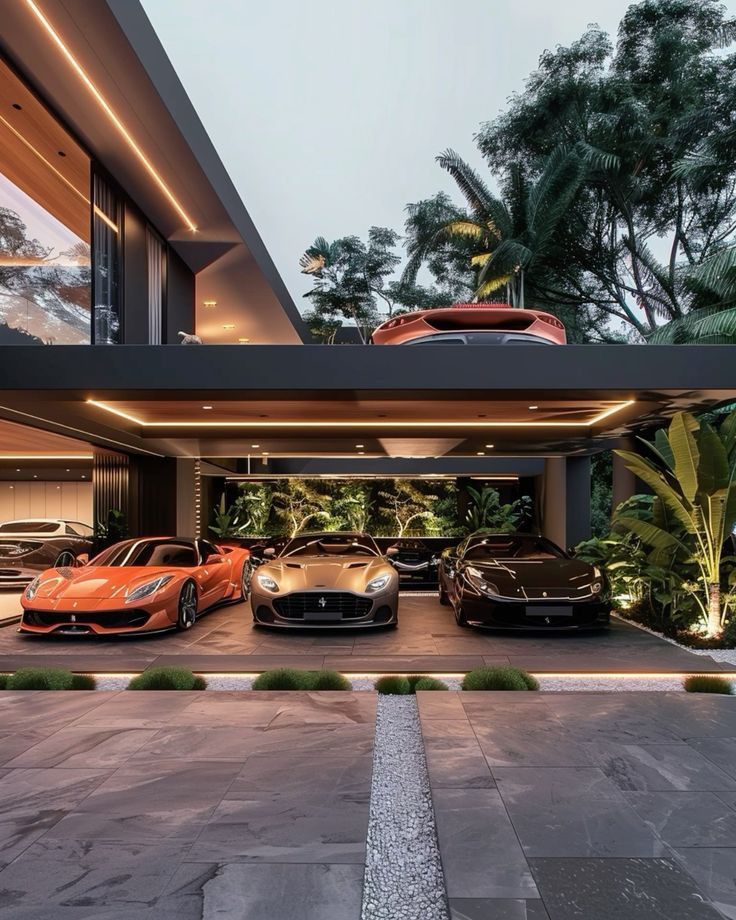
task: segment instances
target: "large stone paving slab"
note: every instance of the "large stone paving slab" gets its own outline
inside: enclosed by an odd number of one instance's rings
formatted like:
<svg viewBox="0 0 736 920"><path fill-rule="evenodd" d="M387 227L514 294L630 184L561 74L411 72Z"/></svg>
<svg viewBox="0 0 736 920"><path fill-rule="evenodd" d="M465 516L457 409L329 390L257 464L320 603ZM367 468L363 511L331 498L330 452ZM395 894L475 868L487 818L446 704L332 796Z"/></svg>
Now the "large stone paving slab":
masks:
<svg viewBox="0 0 736 920"><path fill-rule="evenodd" d="M7 765L0 770L0 915L5 920L154 920L227 917L242 920L302 917L306 920L360 920L375 719L375 696L364 693L0 693L1 742Z"/></svg>
<svg viewBox="0 0 736 920"><path fill-rule="evenodd" d="M595 672L660 672L721 671L729 667L704 656L696 656L616 618L608 631L576 634L501 633L459 628L448 608L440 606L436 596L402 594L400 601L400 624L397 630L351 631L275 631L254 627L248 604L227 606L201 618L190 631L157 636L110 639L20 636L13 624L0 628L0 672L35 663L93 671L137 672L152 664L182 664L196 671L252 672L283 666L314 668L328 667L353 672L413 671L462 672L484 664L520 666L532 671Z"/></svg>
<svg viewBox="0 0 736 920"><path fill-rule="evenodd" d="M736 745L736 699L679 693L419 693L418 700L438 829L441 856L448 882L452 920L489 920L496 917L583 920L714 920L721 915L736 920L736 791L730 787L736 773L732 758ZM503 866L513 866L522 884L534 884L536 892L508 891ZM501 870L485 873L484 866L496 856ZM477 758L484 760L488 771L484 775Z"/></svg>

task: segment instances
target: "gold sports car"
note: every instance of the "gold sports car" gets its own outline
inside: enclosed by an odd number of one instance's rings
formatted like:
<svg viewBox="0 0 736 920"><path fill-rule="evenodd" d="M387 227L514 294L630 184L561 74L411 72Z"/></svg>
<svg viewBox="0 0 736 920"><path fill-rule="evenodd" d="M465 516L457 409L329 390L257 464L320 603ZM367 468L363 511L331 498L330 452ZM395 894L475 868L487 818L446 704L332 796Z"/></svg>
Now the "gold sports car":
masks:
<svg viewBox="0 0 736 920"><path fill-rule="evenodd" d="M266 550L266 563L259 567L251 583L251 602L254 622L260 625L285 628L361 628L377 626L395 627L397 623L399 576L386 555L382 554L371 537L364 533L309 533L292 538L279 552Z"/></svg>

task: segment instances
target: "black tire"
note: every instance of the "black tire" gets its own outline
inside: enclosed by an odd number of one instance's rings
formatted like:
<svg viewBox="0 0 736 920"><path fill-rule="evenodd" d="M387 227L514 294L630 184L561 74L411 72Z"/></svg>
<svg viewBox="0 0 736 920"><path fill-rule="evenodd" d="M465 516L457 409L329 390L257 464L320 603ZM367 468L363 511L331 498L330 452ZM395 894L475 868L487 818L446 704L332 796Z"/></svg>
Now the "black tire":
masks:
<svg viewBox="0 0 736 920"><path fill-rule="evenodd" d="M247 602L251 593L251 586L254 567L251 562L248 560L244 563L241 575L241 598L243 602Z"/></svg>
<svg viewBox="0 0 736 920"><path fill-rule="evenodd" d="M463 628L467 628L468 624L467 619L462 609L462 606L459 602L454 608L455 619L458 626Z"/></svg>
<svg viewBox="0 0 736 920"><path fill-rule="evenodd" d="M180 593L178 604L177 629L181 631L185 631L192 628L196 621L197 609L197 593L196 584L192 581L187 581L183 586Z"/></svg>
<svg viewBox="0 0 736 920"><path fill-rule="evenodd" d="M76 556L71 550L64 550L58 556L54 565L55 568L75 567L76 562Z"/></svg>

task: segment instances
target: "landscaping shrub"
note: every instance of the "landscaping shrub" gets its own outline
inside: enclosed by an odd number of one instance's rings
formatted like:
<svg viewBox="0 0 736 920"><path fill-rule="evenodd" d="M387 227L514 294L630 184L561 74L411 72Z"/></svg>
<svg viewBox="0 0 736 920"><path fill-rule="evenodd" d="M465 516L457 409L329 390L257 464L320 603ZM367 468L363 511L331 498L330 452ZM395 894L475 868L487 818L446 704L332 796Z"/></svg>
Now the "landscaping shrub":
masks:
<svg viewBox="0 0 736 920"><path fill-rule="evenodd" d="M446 691L450 688L444 682L436 678L424 676L417 681L414 686L414 692L425 691Z"/></svg>
<svg viewBox="0 0 736 920"><path fill-rule="evenodd" d="M378 693L390 695L409 695L413 692L412 687L407 677L400 675L385 675L380 677L375 681L374 686Z"/></svg>
<svg viewBox="0 0 736 920"><path fill-rule="evenodd" d="M320 671L307 672L309 685L307 689L319 691L332 690L347 691L352 690L352 684L344 675L335 671L325 670Z"/></svg>
<svg viewBox="0 0 736 920"><path fill-rule="evenodd" d="M314 671L286 668L281 668L263 672L253 681L252 690L273 690L284 691L301 690L316 691L337 690L346 691L352 689L352 685L346 677L338 672L327 670Z"/></svg>
<svg viewBox="0 0 736 920"><path fill-rule="evenodd" d="M10 675L5 675L5 688L11 690L64 690L95 689L95 678L89 675L75 675L65 669L55 668L23 668Z"/></svg>
<svg viewBox="0 0 736 920"><path fill-rule="evenodd" d="M691 675L686 677L683 683L684 688L687 692L712 693L729 695L733 694L733 686L731 682L723 677L712 675Z"/></svg>
<svg viewBox="0 0 736 920"><path fill-rule="evenodd" d="M208 684L204 678L183 667L172 666L170 667L156 667L150 668L133 678L130 682L127 689L132 690L204 690Z"/></svg>
<svg viewBox="0 0 736 920"><path fill-rule="evenodd" d="M538 682L530 675L521 669L510 667L481 667L468 672L465 676L462 683L462 690L467 691L524 691L538 689Z"/></svg>
<svg viewBox="0 0 736 920"><path fill-rule="evenodd" d="M7 687L7 683L9 675L7 674L0 674L0 690L5 690Z"/></svg>
<svg viewBox="0 0 736 920"><path fill-rule="evenodd" d="M257 676L252 685L252 690L306 690L308 681L307 676L308 672L289 668L280 668L263 672Z"/></svg>
<svg viewBox="0 0 736 920"><path fill-rule="evenodd" d="M85 674L72 674L72 685L71 689L76 690L94 690L96 687L96 680L93 675Z"/></svg>

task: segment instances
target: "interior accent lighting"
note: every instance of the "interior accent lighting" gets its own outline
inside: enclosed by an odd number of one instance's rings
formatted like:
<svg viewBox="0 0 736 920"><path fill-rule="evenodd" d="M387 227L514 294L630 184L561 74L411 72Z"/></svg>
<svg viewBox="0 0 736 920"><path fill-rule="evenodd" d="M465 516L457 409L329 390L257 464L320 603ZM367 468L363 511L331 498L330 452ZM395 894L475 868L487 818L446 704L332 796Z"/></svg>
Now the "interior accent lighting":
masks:
<svg viewBox="0 0 736 920"><path fill-rule="evenodd" d="M80 79L92 95L99 106L136 156L177 213L192 233L198 229L168 186L107 101L67 46L59 34L34 0L25 0L26 4Z"/></svg>
<svg viewBox="0 0 736 920"><path fill-rule="evenodd" d="M413 429L448 430L508 428L589 428L635 404L635 399L615 404L589 419L576 421L565 420L515 421L402 420L379 421L375 419L357 420L305 420L301 421L287 420L239 420L208 422L193 420L169 421L146 421L118 408L94 399L86 399L87 403L142 427L158 428L205 427L257 429L369 429Z"/></svg>

